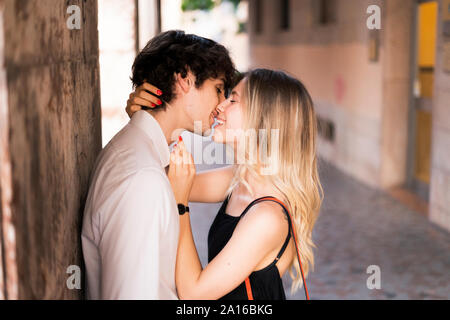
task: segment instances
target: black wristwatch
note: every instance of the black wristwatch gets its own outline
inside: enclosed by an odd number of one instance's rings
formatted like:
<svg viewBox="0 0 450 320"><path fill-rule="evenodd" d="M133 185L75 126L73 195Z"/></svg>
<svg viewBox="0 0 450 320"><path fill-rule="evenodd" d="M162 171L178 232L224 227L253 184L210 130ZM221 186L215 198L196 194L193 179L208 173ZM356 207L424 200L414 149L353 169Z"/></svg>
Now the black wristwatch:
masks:
<svg viewBox="0 0 450 320"><path fill-rule="evenodd" d="M178 204L178 209L179 215L183 215L187 212L189 212L189 207L182 204Z"/></svg>

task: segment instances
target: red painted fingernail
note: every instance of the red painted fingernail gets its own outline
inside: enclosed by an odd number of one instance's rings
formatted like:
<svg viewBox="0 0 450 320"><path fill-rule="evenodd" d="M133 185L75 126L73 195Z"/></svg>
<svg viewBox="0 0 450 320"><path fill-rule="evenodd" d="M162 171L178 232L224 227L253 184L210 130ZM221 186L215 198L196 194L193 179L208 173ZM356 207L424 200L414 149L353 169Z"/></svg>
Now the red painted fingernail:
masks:
<svg viewBox="0 0 450 320"><path fill-rule="evenodd" d="M180 135L179 137L179 141L183 141L182 137Z"/></svg>
<svg viewBox="0 0 450 320"><path fill-rule="evenodd" d="M161 99L160 101L159 99L157 102L158 105L161 105L162 103Z"/></svg>
<svg viewBox="0 0 450 320"><path fill-rule="evenodd" d="M161 96L162 95L162 91L161 90L157 90L157 95Z"/></svg>
<svg viewBox="0 0 450 320"><path fill-rule="evenodd" d="M152 102L152 107L156 107L157 106L153 103Z"/></svg>

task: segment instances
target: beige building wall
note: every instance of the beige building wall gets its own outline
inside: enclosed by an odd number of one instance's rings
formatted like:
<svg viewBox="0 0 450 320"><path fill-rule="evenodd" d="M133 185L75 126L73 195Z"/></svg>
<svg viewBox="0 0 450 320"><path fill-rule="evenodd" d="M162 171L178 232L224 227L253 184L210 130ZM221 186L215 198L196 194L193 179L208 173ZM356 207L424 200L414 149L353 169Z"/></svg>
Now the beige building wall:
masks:
<svg viewBox="0 0 450 320"><path fill-rule="evenodd" d="M315 101L316 111L319 116L332 122L335 127L335 142L329 142L319 138L319 152L322 157L333 163L346 172L376 187L381 184L381 127L383 107L383 67L384 51L382 45L379 51L379 59L376 63L369 60L369 42L371 34L366 25L367 16L366 11L369 4L377 4L383 7L383 1L368 1L354 0L338 1L336 8L336 22L328 25L320 25L315 21L314 2L309 0L291 1L291 27L289 31L280 31L278 25L278 6L276 1L263 1L263 24L261 34L256 34L251 24L251 55L252 67L264 67L284 70L298 77L306 86ZM255 2L250 2L250 19L253 24L255 20Z"/></svg>

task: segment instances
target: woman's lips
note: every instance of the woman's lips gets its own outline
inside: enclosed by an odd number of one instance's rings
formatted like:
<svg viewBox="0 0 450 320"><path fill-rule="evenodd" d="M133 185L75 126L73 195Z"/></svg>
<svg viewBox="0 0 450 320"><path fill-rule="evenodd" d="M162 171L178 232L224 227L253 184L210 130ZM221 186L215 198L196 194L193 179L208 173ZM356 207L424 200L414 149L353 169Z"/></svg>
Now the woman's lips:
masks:
<svg viewBox="0 0 450 320"><path fill-rule="evenodd" d="M226 121L225 120L220 118L216 118L217 126L219 126L223 125Z"/></svg>
<svg viewBox="0 0 450 320"><path fill-rule="evenodd" d="M218 117L220 113L217 108L211 112L210 117L210 123L212 120L212 124L211 125L219 126L224 124L227 121L223 119L219 117Z"/></svg>

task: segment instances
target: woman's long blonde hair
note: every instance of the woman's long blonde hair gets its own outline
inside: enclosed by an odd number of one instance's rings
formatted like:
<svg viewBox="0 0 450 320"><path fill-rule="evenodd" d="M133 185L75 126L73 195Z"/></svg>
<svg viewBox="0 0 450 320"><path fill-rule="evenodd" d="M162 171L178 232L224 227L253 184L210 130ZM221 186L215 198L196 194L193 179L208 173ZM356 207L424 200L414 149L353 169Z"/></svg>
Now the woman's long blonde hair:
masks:
<svg viewBox="0 0 450 320"><path fill-rule="evenodd" d="M237 164L235 172L229 191L230 192L239 184L244 185L253 194L252 190L246 179L250 175L267 179L281 192L293 220L293 227L297 235L298 247L305 278L310 270L314 270L314 261L312 231L317 218L323 198L323 190L320 182L317 168L316 145L316 138L317 124L312 99L303 84L299 81L283 72L264 69L256 69L246 74L242 100L244 107L244 130L262 130L267 133L264 139L259 138L257 144L245 142L245 155L248 159L250 152L261 152L263 142L267 157L262 168L260 158L257 164L246 161ZM303 284L299 265L294 258L289 267L289 273L293 280L291 292L296 292ZM268 174L262 174L260 170L269 168L273 171ZM279 136L271 134L273 129L278 129ZM292 273L294 267L296 274Z"/></svg>

